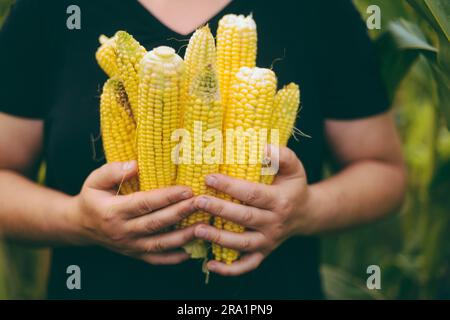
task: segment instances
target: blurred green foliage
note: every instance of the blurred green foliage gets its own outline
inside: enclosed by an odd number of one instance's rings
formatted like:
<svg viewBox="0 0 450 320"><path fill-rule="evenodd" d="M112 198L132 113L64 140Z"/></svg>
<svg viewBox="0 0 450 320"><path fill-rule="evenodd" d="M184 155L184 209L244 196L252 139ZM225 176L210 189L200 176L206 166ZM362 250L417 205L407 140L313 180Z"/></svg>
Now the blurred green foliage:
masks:
<svg viewBox="0 0 450 320"><path fill-rule="evenodd" d="M11 0L0 0L0 27L3 22L4 19L8 13L9 9L10 6L13 1Z"/></svg>
<svg viewBox="0 0 450 320"><path fill-rule="evenodd" d="M402 141L409 174L409 186L405 204L399 212L381 221L345 232L324 237L322 254L324 287L328 297L332 299L415 299L450 298L450 242L447 236L450 232L450 134L446 126L450 125L450 41L450 1L444 0L353 0L364 20L369 16L366 10L369 5L378 5L381 10L381 30L369 30L379 50L382 74L391 99ZM16 244L0 243L0 299L12 298L31 299L44 297L49 257L48 252L25 248ZM368 290L366 286L367 267L372 264L381 266L382 277L381 290ZM8 10L11 0L0 0L0 25Z"/></svg>
<svg viewBox="0 0 450 320"><path fill-rule="evenodd" d="M450 124L450 90L449 73L450 59L449 40L450 2L443 0L416 0L400 1L378 0L353 0L364 20L370 15L366 12L368 5L378 5L381 10L381 30L371 30L370 34L378 47L381 64L381 72L391 99L399 130L402 138L404 152L409 174L409 185L405 205L398 213L381 221L343 233L328 236L323 239L323 272L325 287L330 298L355 298L355 280L359 279L359 288L366 288L367 268L371 264L380 265L382 274L382 287L377 298L392 299L450 299L450 243L447 236L450 231L450 135L447 128ZM340 287L339 296L326 284L330 282L329 278L334 278L334 287ZM336 277L337 271L351 275L352 281L340 281L346 276Z"/></svg>

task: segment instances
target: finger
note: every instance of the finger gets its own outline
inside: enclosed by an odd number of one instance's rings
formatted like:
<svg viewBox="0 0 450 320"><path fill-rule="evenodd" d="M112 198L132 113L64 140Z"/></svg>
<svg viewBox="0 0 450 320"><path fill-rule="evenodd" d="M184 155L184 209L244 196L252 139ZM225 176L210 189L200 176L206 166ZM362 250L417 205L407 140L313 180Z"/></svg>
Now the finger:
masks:
<svg viewBox="0 0 450 320"><path fill-rule="evenodd" d="M135 160L127 162L116 162L108 163L97 169L92 172L87 178L85 183L85 187L102 190L109 190L113 189L118 186L122 182L129 180L137 174L137 164Z"/></svg>
<svg viewBox="0 0 450 320"><path fill-rule="evenodd" d="M213 174L207 176L205 181L207 185L217 190L225 193L245 203L258 208L270 209L272 203L274 203L275 198L271 186L251 182L241 179L232 178L232 177L220 174Z"/></svg>
<svg viewBox="0 0 450 320"><path fill-rule="evenodd" d="M296 177L296 178L305 176L305 172L302 164L295 153L290 149L286 147L279 147L271 145L267 145L267 155L270 160L270 164L275 170L278 169L277 178L284 177L282 178L290 177Z"/></svg>
<svg viewBox="0 0 450 320"><path fill-rule="evenodd" d="M243 256L238 260L229 265L222 263L218 261L212 261L208 262L207 267L209 271L220 274L224 276L237 276L254 270L260 265L264 258L263 254L259 252L248 254Z"/></svg>
<svg viewBox="0 0 450 320"><path fill-rule="evenodd" d="M129 219L142 216L177 203L183 200L191 198L193 194L190 188L183 186L174 186L172 187L138 192L131 194L122 197L120 201L123 205L122 211L126 214Z"/></svg>
<svg viewBox="0 0 450 320"><path fill-rule="evenodd" d="M147 254L140 256L140 259L150 264L155 265L171 265L178 264L185 261L189 259L189 254L181 250L179 251L169 253L151 254Z"/></svg>
<svg viewBox="0 0 450 320"><path fill-rule="evenodd" d="M256 228L269 222L269 213L251 206L244 205L235 203L214 197L210 196L200 196L194 199L194 206L199 209L207 212L217 217L221 217L222 218L250 228Z"/></svg>
<svg viewBox="0 0 450 320"><path fill-rule="evenodd" d="M247 231L242 233L237 233L218 229L214 227L207 225L199 225L195 227L195 237L212 242L227 248L233 249L244 252L253 251L257 250L263 246L264 240L264 235L258 232L251 232Z"/></svg>
<svg viewBox="0 0 450 320"><path fill-rule="evenodd" d="M144 215L127 221L127 227L129 232L138 236L145 235L150 235L158 232L168 227L171 227L197 210L193 203L193 199L188 199L171 206L159 210L153 213Z"/></svg>
<svg viewBox="0 0 450 320"><path fill-rule="evenodd" d="M191 226L191 227L168 232L159 234L151 237L143 238L136 240L135 245L135 249L143 254L160 253L171 250L180 248L195 239L194 230L195 226Z"/></svg>

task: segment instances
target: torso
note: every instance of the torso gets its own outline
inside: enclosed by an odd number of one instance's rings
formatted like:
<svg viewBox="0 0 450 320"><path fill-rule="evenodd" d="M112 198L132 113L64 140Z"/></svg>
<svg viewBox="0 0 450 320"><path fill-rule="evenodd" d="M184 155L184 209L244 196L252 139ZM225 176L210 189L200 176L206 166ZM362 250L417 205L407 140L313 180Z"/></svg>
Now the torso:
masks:
<svg viewBox="0 0 450 320"><path fill-rule="evenodd" d="M82 29L78 31L66 30L49 42L54 56L51 61L58 67L52 69L48 100L49 110L45 122L45 157L47 164L47 185L70 194L77 194L89 173L104 163L100 136L98 110L100 89L107 78L97 65L94 56L100 34L112 35L119 29L125 30L134 35L148 50L160 45L168 45L178 49L184 46L187 36L180 35L195 26L208 15L203 15L193 19L189 25L168 27L136 1L113 0L97 1L78 0L83 14ZM201 261L190 261L177 266L164 267L151 265L116 254L101 248L59 248L54 250L49 289L49 298L151 298L155 299L218 298L321 298L320 282L318 273L319 255L317 239L299 237L286 242L269 257L258 270L241 277L226 278L213 275L208 286L204 286L204 276L201 272ZM299 31L286 36L286 30L293 30L291 26L283 26L283 21L273 10L257 0L236 0L221 9L218 5L210 15L210 27L215 32L219 18L227 13L248 14L252 12L259 29L258 66L270 67L276 58L283 58L272 66L279 77L279 87L291 81L299 83L302 90L302 109L297 127L314 139L291 140L290 145L302 159L307 171L309 182L320 180L323 159L322 118L319 102L319 88L315 76L314 43L309 43L303 32L311 21L297 22ZM80 265L83 276L83 289L70 291L66 287L66 267L72 264ZM65 4L63 0L61 7L48 19L54 26L65 22L59 14ZM291 39L294 34L298 39Z"/></svg>

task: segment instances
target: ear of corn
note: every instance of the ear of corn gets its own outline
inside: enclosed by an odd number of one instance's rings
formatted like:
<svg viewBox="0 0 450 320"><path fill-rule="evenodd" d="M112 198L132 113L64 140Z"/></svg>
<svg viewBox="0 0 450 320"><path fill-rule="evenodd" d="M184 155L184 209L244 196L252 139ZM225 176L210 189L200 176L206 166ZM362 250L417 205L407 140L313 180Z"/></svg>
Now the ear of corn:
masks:
<svg viewBox="0 0 450 320"><path fill-rule="evenodd" d="M204 158L204 152L207 147L208 142L204 140L205 133L212 129L221 132L223 111L220 103L218 83L216 68L216 53L214 39L208 26L204 26L196 31L190 39L185 56L185 70L182 87L183 115L183 122L182 126L189 134L189 142L186 146L190 148L189 157L182 156L184 161L177 166L177 184L191 187L195 195L207 194L214 195L215 191L205 185L205 178L207 174L218 172L219 162L211 162ZM179 228L184 228L197 223L210 223L210 215L199 210L177 224ZM183 247L194 258L204 258L208 254L204 241L196 240Z"/></svg>
<svg viewBox="0 0 450 320"><path fill-rule="evenodd" d="M256 24L251 15L247 16L230 14L224 16L219 22L217 33L217 60L221 97L223 105L228 108L229 101L231 93L231 87L235 74L239 71L241 67L253 67L256 65L257 45L257 35Z"/></svg>
<svg viewBox="0 0 450 320"><path fill-rule="evenodd" d="M99 65L103 70L109 77L114 77L119 74L119 70L117 62L117 52L116 54L117 46L116 37L109 38L104 35L100 35L99 41L101 44L96 53L96 59Z"/></svg>
<svg viewBox="0 0 450 320"><path fill-rule="evenodd" d="M204 134L209 130L216 130L221 132L222 126L222 110L219 98L217 78L215 70L211 65L207 65L204 71L197 76L193 81L192 86L185 102L184 127L190 134L190 140L191 156L187 164L180 163L178 167L177 178L177 184L190 186L192 188L194 195L215 195L214 190L205 186L205 179L208 174L219 172L219 161L208 161L214 159L205 159L210 155L204 154L209 142L205 141ZM204 211L199 211L192 214L187 218L181 221L178 227L184 228L197 223L204 223L209 224L210 220L210 215ZM206 247L203 241L198 240L189 244L185 247L186 251L194 258L204 258L207 254ZM221 152L220 148L217 152Z"/></svg>
<svg viewBox="0 0 450 320"><path fill-rule="evenodd" d="M138 120L137 138L138 152L138 163L140 175L140 186L143 191L170 186L175 183L176 175L176 166L171 157L172 151L176 144L171 138L172 132L179 128L180 118L180 95L181 81L184 67L183 61L172 48L162 46L155 49L146 54L141 62L139 75Z"/></svg>
<svg viewBox="0 0 450 320"><path fill-rule="evenodd" d="M290 83L278 91L275 97L274 108L274 113L272 123L272 128L278 129L280 134L279 135L280 139L279 142L281 146L286 146L290 137L292 133L297 115L300 102L300 90L298 85L294 83Z"/></svg>
<svg viewBox="0 0 450 320"><path fill-rule="evenodd" d="M142 46L129 34L124 31L119 31L116 33L117 43L117 63L119 72L119 76L125 87L130 102L131 108L135 118L137 119L138 115L138 85L139 87L138 72L140 62L146 53L146 49Z"/></svg>
<svg viewBox="0 0 450 320"><path fill-rule="evenodd" d="M191 150L204 150L206 143L204 143L202 135L204 131L211 129L221 130L222 122L222 112L219 97L219 92L217 76L215 67L216 61L216 52L214 38L207 24L195 32L189 42L184 59L185 63L185 73L183 78L182 97L184 102L183 123L183 128L187 130L190 134L191 140ZM178 167L177 178L177 183L187 185L192 187L195 194L212 193L211 189L206 188L204 181L205 175L218 171L218 164L207 164L202 160L200 164L196 164L193 156L199 156L197 153L191 156L188 164L181 163ZM186 227L198 222L209 223L209 215L203 212L197 212L181 222L178 227Z"/></svg>
<svg viewBox="0 0 450 320"><path fill-rule="evenodd" d="M230 137L227 133L225 144L227 147L227 152L230 152L229 147L233 143L232 148L235 164L226 163L220 167L220 172L235 178L243 179L254 182L260 182L262 163L259 158L262 156L260 148L250 148L255 145L251 137L257 137L260 133L260 129L266 129L270 127L275 95L277 86L277 80L275 74L270 69L242 67L237 74L233 83L229 105L225 112L224 125L224 130L234 130L235 134L231 138L235 141L227 141ZM234 250L226 248L213 244L213 251L215 259L229 264L239 257L239 253ZM217 228L235 232L243 232L245 228L230 221L225 221L219 217L214 218L214 224ZM228 196L222 195L223 198L230 200ZM234 138L238 137L243 137L240 141ZM232 199L232 201L239 202L236 200Z"/></svg>
<svg viewBox="0 0 450 320"><path fill-rule="evenodd" d="M131 111L126 92L122 83L116 79L109 79L104 85L101 97L100 107L101 127L102 139L106 158L108 162L124 162L133 160L137 160L137 154L135 148L136 125L131 115ZM123 183L120 189L120 193L127 194L138 191L138 180L134 178L131 180Z"/></svg>
<svg viewBox="0 0 450 320"><path fill-rule="evenodd" d="M271 124L271 130L278 130L279 141L270 141L272 145L286 146L292 133L297 115L300 102L300 91L298 85L294 83L290 83L278 91L275 97L274 103L274 107ZM274 175L263 175L261 178L261 182L265 184L271 184L274 179Z"/></svg>

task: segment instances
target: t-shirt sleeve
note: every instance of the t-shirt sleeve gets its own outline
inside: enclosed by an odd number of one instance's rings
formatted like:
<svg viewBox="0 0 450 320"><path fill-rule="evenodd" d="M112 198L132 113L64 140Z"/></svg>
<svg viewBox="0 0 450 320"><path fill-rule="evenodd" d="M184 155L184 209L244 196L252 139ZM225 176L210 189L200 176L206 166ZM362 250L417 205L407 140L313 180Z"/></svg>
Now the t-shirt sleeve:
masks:
<svg viewBox="0 0 450 320"><path fill-rule="evenodd" d="M351 119L367 117L387 111L390 104L380 74L379 64L375 48L367 33L367 27L351 1L331 1L324 10L324 19L322 23L321 40L324 45L321 51L323 64L320 69L321 95L324 117L330 119Z"/></svg>
<svg viewBox="0 0 450 320"><path fill-rule="evenodd" d="M45 116L44 100L45 72L46 64L44 59L46 46L44 42L43 29L43 20L45 16L41 14L39 5L40 1L32 0L16 0L14 5L11 8L10 13L0 30L0 112L4 112L16 116L39 119Z"/></svg>

